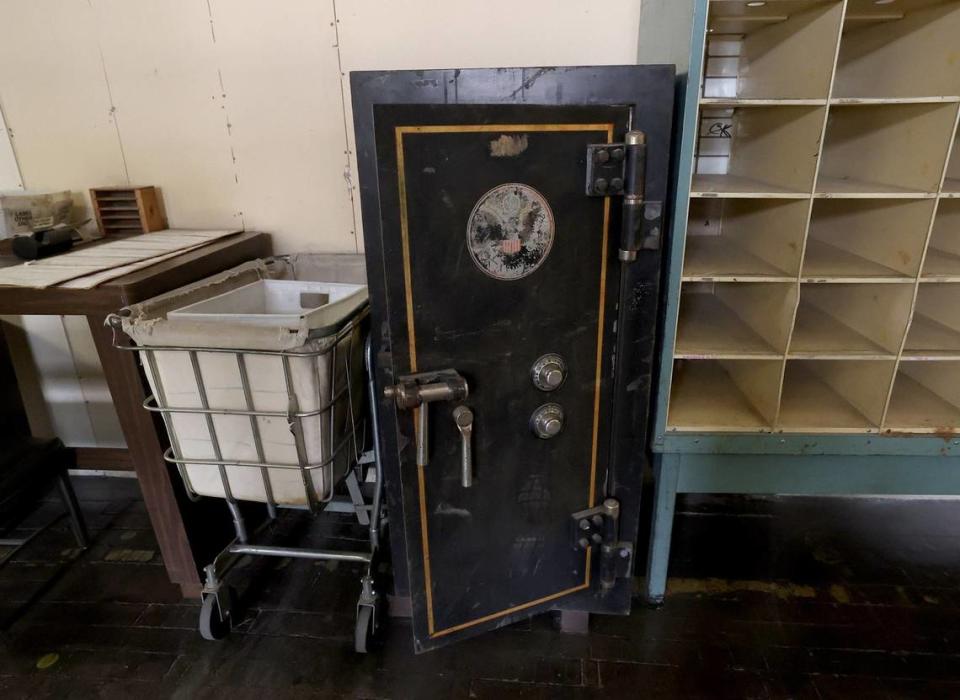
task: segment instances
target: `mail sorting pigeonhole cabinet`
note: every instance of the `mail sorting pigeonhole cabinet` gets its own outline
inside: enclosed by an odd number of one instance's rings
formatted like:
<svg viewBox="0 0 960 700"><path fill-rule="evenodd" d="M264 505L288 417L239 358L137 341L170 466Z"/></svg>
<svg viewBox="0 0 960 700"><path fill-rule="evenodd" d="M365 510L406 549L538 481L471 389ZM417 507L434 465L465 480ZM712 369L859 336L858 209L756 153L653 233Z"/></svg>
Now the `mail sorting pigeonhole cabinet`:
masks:
<svg viewBox="0 0 960 700"><path fill-rule="evenodd" d="M410 597L415 645L421 652L549 609L569 611L564 620L582 623L586 613L625 613L630 609L633 540L636 536L661 252L662 210L667 185L674 82L673 66L643 66L359 72L351 75L374 344L377 358L384 467L398 595Z"/></svg>
<svg viewBox="0 0 960 700"><path fill-rule="evenodd" d="M680 144L655 428L656 502L646 594L655 602L664 596L673 510L676 492L960 494L960 151L956 138L960 83L960 3L956 0L791 0L759 2L695 0ZM677 14L685 3L653 3L644 25L690 28L690 22L667 22L663 12Z"/></svg>

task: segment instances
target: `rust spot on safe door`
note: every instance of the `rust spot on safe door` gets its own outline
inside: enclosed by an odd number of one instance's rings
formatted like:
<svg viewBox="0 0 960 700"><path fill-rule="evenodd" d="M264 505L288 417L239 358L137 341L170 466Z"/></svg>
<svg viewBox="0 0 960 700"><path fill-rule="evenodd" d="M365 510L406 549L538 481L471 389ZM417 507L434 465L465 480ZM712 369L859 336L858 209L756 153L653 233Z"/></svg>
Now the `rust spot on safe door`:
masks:
<svg viewBox="0 0 960 700"><path fill-rule="evenodd" d="M528 145L528 137L526 134L514 135L503 134L490 142L490 153L492 157L514 157L519 155L527 149Z"/></svg>

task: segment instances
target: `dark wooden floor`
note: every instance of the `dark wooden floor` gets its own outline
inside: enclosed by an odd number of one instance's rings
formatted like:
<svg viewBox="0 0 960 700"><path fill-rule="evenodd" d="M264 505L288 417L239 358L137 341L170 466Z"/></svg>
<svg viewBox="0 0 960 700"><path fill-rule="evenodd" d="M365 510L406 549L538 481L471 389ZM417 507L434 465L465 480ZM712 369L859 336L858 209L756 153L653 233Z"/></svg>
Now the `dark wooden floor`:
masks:
<svg viewBox="0 0 960 700"><path fill-rule="evenodd" d="M253 582L247 619L228 642L205 643L195 631L197 606L179 601L176 588L167 583L134 481L86 478L75 480L95 539L91 550L78 553L63 522L44 533L0 571L0 615L19 618L7 629L0 652L0 698L171 697L277 698L282 697L445 698L776 697L819 698L960 697L960 501L781 498L759 499L702 497L683 500L678 516L669 595L663 609L637 608L629 618L594 618L589 636L559 635L549 615L442 651L416 656L411 651L409 624L394 619L382 652L360 657L351 651L357 572L350 566L287 560L251 563L236 574ZM354 536L342 519L311 523L304 542L326 535ZM58 511L52 500L27 525L40 524Z"/></svg>

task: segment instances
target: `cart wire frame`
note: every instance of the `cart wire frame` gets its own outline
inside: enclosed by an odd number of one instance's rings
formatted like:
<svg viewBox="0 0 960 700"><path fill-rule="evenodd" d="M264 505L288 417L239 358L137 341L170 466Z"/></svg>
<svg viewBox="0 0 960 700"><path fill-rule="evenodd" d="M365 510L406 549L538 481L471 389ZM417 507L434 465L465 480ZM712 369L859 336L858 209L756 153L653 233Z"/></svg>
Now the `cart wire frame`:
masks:
<svg viewBox="0 0 960 700"><path fill-rule="evenodd" d="M374 585L380 538L383 475L380 454L372 351L368 334L363 347L372 423L373 447L371 455L361 455L366 431L358 442L357 408L362 405L363 396L356 396L352 384L351 352L358 333L362 338L370 308L366 305L333 335L309 338L320 342L318 349L281 351L177 346L130 345L119 342L116 335L122 326L122 315L112 314L106 322L114 332L113 346L120 350L137 352L153 380L155 392L146 398L142 407L162 417L171 445L164 453L164 460L176 465L191 501L200 499L191 482L186 465L208 466L218 470L225 500L233 520L235 537L205 568L200 630L206 639L220 639L230 631L233 599L222 579L242 555L270 556L365 563L357 612L356 651L365 652L379 624L377 609L380 596ZM305 509L315 514L325 509L354 511L360 523L369 526L370 552L292 548L253 543L227 472L228 467L242 467L260 471L268 518L253 534L259 535L276 521L278 508ZM235 356L245 409L211 408L199 361L201 352ZM288 411L255 410L247 366L246 356L280 357L288 401ZM199 398L200 407L180 407L168 405L157 362L157 352L182 352L188 355ZM291 358L312 360L315 371L320 372L322 358L330 356L328 367L329 397L318 409L301 411L294 387ZM248 416L257 461L224 459L213 418L218 415ZM203 415L215 459L185 458L171 420L174 414ZM260 417L285 418L293 435L297 464L267 462L258 421ZM299 470L307 506L276 503L269 475L271 469ZM317 463L308 460L304 437L303 420L319 416L328 440L321 440L323 459ZM353 454L344 475L352 502L344 510L334 500L334 489L341 480L335 479L334 466L344 450L350 448ZM365 503L362 492L363 466L372 462L376 473L372 503ZM345 401L348 415L335 442L337 408ZM318 469L324 470L324 490L318 497L313 486L312 472ZM345 382L337 388L338 359L342 360Z"/></svg>

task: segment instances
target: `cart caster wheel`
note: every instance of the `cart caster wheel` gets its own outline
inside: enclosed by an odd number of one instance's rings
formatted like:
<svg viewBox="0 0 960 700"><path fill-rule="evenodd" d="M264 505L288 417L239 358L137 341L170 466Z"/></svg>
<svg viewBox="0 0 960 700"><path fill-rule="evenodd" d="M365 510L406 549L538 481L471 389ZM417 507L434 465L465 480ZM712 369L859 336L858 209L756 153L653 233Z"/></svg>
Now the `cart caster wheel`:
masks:
<svg viewBox="0 0 960 700"><path fill-rule="evenodd" d="M225 588L216 594L208 594L203 597L199 623L199 630L202 637L207 640L216 641L226 638L231 633L233 612L233 601L234 597L232 589Z"/></svg>
<svg viewBox="0 0 960 700"><path fill-rule="evenodd" d="M374 607L369 605L362 605L358 607L355 631L355 652L365 654L372 650L377 640L377 636L376 622L374 612Z"/></svg>

